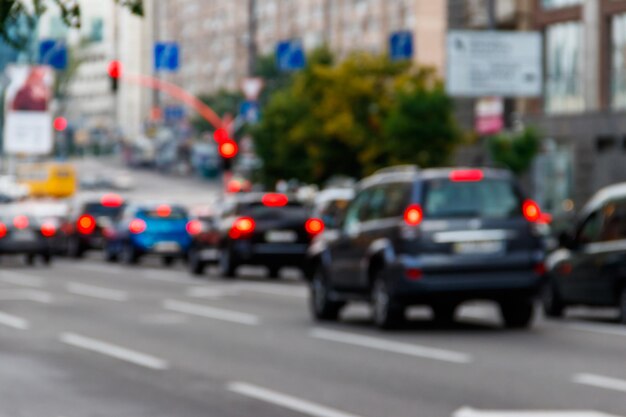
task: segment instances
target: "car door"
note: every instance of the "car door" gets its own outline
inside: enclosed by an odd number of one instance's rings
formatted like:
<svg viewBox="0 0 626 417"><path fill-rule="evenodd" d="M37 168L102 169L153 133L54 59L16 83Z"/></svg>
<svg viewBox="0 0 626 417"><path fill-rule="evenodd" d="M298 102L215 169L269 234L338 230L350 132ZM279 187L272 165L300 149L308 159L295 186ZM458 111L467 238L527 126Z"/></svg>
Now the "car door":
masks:
<svg viewBox="0 0 626 417"><path fill-rule="evenodd" d="M347 209L345 217L340 229L339 236L332 244L330 248L331 260L331 278L333 285L339 288L354 290L358 287L353 276L358 273L358 265L361 260L363 243L359 240L363 238L361 231L364 219L367 212L371 192L368 188L358 193Z"/></svg>

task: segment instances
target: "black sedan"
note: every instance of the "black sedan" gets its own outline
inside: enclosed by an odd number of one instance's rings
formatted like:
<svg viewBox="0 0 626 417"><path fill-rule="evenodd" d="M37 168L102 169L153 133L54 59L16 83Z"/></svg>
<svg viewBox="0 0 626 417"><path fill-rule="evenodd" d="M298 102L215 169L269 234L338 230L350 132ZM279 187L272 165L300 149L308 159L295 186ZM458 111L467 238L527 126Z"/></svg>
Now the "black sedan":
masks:
<svg viewBox="0 0 626 417"><path fill-rule="evenodd" d="M50 264L52 259L55 238L58 232L58 224L51 220L39 220L32 216L24 214L4 214L0 216L0 255L23 255L25 260L28 265L33 265L38 257L45 264Z"/></svg>

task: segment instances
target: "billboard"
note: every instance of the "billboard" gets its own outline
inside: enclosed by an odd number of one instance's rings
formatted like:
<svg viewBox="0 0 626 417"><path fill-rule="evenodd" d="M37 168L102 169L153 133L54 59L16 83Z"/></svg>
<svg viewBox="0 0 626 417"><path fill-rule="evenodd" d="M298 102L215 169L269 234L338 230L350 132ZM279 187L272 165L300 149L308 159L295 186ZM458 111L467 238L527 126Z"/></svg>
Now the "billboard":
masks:
<svg viewBox="0 0 626 417"><path fill-rule="evenodd" d="M537 32L475 31L449 31L447 41L447 65L446 88L449 95L460 97L478 97L489 96L512 97L534 97L541 96L543 87L542 54L542 36Z"/></svg>
<svg viewBox="0 0 626 417"><path fill-rule="evenodd" d="M6 92L4 106L5 111L4 136L3 151L7 154L15 154L38 155L48 154L52 151L53 143L51 102L52 98L53 72L51 68L46 66L8 66L6 72L9 82Z"/></svg>

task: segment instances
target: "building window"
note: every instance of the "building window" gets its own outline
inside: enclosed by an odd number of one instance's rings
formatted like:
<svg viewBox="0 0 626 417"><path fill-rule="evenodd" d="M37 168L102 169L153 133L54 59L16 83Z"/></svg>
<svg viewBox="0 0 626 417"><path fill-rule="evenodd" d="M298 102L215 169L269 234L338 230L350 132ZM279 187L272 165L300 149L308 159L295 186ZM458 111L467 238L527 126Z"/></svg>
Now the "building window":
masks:
<svg viewBox="0 0 626 417"><path fill-rule="evenodd" d="M542 4L543 8L550 9L572 6L582 4L583 0L542 0Z"/></svg>
<svg viewBox="0 0 626 417"><path fill-rule="evenodd" d="M611 24L611 43L612 47L611 70L611 103L613 108L620 109L626 109L626 13L613 16Z"/></svg>
<svg viewBox="0 0 626 417"><path fill-rule="evenodd" d="M575 112L584 110L583 84L583 76L582 72L583 64L582 46L583 42L583 30L580 22L569 22L551 25L546 28L546 84L545 99L546 113L560 113Z"/></svg>

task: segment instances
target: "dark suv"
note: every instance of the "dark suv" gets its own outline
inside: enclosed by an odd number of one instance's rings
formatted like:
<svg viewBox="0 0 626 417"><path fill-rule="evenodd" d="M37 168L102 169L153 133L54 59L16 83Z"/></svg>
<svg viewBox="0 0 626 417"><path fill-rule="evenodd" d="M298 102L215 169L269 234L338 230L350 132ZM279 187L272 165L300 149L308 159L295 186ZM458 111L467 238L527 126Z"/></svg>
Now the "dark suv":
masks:
<svg viewBox="0 0 626 417"><path fill-rule="evenodd" d="M317 320L334 320L347 302L354 300L369 300L373 307L374 322L381 328L392 327L404 318L405 307L424 303L432 308L436 320L447 322L452 320L457 306L467 300L481 299L498 302L506 327L528 327L533 319L534 299L542 284L544 272L545 237L548 227L536 203L524 197L509 171L489 169L432 169L420 170L415 167L397 167L380 171L360 183L355 198L348 207L339 227L320 235L310 247L308 277L310 281L312 313Z"/></svg>

